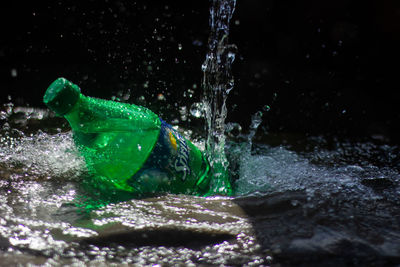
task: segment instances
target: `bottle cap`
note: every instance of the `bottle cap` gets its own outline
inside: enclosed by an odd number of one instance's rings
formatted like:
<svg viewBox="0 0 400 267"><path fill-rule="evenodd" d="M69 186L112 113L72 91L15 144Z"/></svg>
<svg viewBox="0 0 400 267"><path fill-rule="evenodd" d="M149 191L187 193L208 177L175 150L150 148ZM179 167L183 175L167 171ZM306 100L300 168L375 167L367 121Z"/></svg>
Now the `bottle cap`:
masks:
<svg viewBox="0 0 400 267"><path fill-rule="evenodd" d="M59 116L62 116L69 112L78 100L80 96L80 88L76 85L72 83L64 78L58 78L49 86L43 98L44 103Z"/></svg>

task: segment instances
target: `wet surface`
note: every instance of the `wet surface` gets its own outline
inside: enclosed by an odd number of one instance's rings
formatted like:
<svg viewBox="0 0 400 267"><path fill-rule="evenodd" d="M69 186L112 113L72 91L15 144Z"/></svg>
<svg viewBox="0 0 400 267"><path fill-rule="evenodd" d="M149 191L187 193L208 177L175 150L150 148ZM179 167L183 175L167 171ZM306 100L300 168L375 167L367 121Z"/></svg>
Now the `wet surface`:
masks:
<svg viewBox="0 0 400 267"><path fill-rule="evenodd" d="M179 195L171 195L114 203L88 213L78 209L71 203L84 193L79 189L79 182L85 171L83 162L76 152L71 135L58 120L39 108L33 112L3 113L8 126L2 128L0 147L0 257L3 265L30 264L56 264L117 265L130 264L149 265L154 264L259 266L264 265L299 266L325 265L330 266L359 265L392 266L400 263L400 200L398 147L374 140L360 142L331 140L322 137L276 136L257 136L250 151L248 141L230 140L227 147L237 193L235 197L211 197L207 198ZM42 126L43 131L36 130L35 125Z"/></svg>

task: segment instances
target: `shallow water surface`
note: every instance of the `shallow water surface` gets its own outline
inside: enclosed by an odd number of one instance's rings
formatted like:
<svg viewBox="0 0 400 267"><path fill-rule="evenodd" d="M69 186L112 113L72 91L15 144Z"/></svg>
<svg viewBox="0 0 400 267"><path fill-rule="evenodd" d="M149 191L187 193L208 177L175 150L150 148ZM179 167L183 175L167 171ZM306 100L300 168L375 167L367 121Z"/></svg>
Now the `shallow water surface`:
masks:
<svg viewBox="0 0 400 267"><path fill-rule="evenodd" d="M342 141L321 137L308 137L292 135L258 135L251 148L246 138L235 138L227 141L228 157L237 193L235 197L211 197L207 198L179 195L167 195L112 204L88 213L79 211L71 203L83 193L79 187L79 181L85 174L84 163L75 150L71 135L64 123L44 110L27 108L15 108L2 111L1 118L3 125L0 136L0 261L3 266L20 264L77 265L84 263L91 266L132 264L145 265L159 264L170 265L221 265L252 266L281 264L285 266L314 265L400 265L400 223L399 150L397 146L385 144L382 140Z"/></svg>

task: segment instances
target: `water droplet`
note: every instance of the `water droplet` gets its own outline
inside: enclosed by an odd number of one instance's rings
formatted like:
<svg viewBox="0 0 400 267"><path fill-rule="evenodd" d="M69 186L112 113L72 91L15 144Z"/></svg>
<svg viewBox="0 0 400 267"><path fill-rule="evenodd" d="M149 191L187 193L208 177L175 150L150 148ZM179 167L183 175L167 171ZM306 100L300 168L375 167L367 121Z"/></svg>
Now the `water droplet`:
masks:
<svg viewBox="0 0 400 267"><path fill-rule="evenodd" d="M187 96L186 93L186 92L184 92L184 96L185 96L191 97L189 98L193 97L194 91L192 89L188 89L187 91Z"/></svg>
<svg viewBox="0 0 400 267"><path fill-rule="evenodd" d="M17 78L17 71L14 67L12 70L11 68L11 76L15 78L16 76Z"/></svg>
<svg viewBox="0 0 400 267"><path fill-rule="evenodd" d="M299 201L295 199L291 200L291 205L293 206L297 206L299 203Z"/></svg>
<svg viewBox="0 0 400 267"><path fill-rule="evenodd" d="M194 40L192 44L195 46L201 46L204 44L199 40Z"/></svg>
<svg viewBox="0 0 400 267"><path fill-rule="evenodd" d="M161 101L165 101L166 100L165 96L161 93L160 92L157 96L157 100Z"/></svg>
<svg viewBox="0 0 400 267"><path fill-rule="evenodd" d="M225 126L225 130L226 134L230 135L231 136L237 136L241 133L242 129L242 127L237 123L227 123Z"/></svg>
<svg viewBox="0 0 400 267"><path fill-rule="evenodd" d="M232 64L235 59L235 53L233 52L229 52L227 56L228 64Z"/></svg>
<svg viewBox="0 0 400 267"><path fill-rule="evenodd" d="M181 116L181 120L184 121L188 120L187 119L187 108L186 106L182 106L179 108L179 112Z"/></svg>
<svg viewBox="0 0 400 267"><path fill-rule="evenodd" d="M205 72L207 68L207 64L208 63L204 62L201 67L202 71Z"/></svg>
<svg viewBox="0 0 400 267"><path fill-rule="evenodd" d="M203 103L199 102L195 102L197 103L193 103L190 108L190 114L195 117L198 118L202 117L204 112L204 107Z"/></svg>
<svg viewBox="0 0 400 267"><path fill-rule="evenodd" d="M129 88L125 94L123 94L122 99L125 101L129 100L130 96L130 92L131 93Z"/></svg>

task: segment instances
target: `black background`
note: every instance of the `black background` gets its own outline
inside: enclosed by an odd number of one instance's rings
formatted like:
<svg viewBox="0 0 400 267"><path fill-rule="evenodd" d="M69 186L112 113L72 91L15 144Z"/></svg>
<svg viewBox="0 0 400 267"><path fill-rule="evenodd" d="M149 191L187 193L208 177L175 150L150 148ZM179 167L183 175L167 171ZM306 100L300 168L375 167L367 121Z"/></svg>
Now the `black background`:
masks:
<svg viewBox="0 0 400 267"><path fill-rule="evenodd" d="M293 132L311 135L323 134L358 138L378 136L395 143L400 142L399 71L400 17L400 2L393 0L382 1L330 0L323 1L311 0L292 1L282 0L239 0L232 20L230 42L238 46L234 70L236 85L228 100L228 121L240 123L246 131L252 114L268 105L270 109L265 114L262 128L270 132ZM129 102L146 105L170 121L177 118L186 126L202 125L202 121L192 117L189 122L180 120L179 108L184 105L188 108L201 97L201 67L207 50L209 1L16 1L1 8L0 71L1 104L11 101L16 105L26 105L43 108L42 95L49 84L58 77L63 76L80 85L85 94L109 99L115 96L122 98L130 91ZM166 100L157 100L160 93L164 95Z"/></svg>

